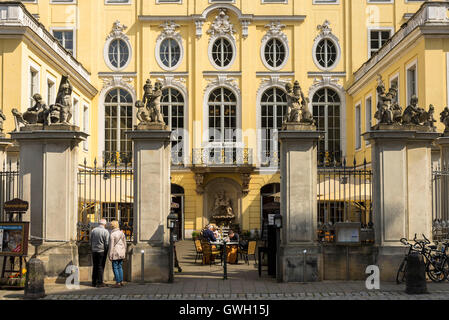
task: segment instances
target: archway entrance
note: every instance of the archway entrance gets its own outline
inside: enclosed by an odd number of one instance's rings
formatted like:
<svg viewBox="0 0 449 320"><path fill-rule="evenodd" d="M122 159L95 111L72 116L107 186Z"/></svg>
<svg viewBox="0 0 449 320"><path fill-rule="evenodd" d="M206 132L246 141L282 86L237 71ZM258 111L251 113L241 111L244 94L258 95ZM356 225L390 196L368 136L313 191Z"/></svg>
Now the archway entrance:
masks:
<svg viewBox="0 0 449 320"><path fill-rule="evenodd" d="M178 216L178 221L177 227L174 234L177 238L177 240L183 240L184 238L184 189L180 186L175 184L171 184L171 201L179 205L178 208L173 208L174 214L175 212Z"/></svg>

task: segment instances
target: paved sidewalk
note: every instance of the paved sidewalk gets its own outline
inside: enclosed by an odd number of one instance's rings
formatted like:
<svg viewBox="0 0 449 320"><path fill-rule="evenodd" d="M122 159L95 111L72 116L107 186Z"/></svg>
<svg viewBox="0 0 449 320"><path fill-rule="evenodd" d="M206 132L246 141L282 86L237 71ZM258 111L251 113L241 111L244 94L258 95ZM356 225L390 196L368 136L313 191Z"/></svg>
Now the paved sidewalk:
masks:
<svg viewBox="0 0 449 320"><path fill-rule="evenodd" d="M56 284L46 285L47 300L187 300L300 300L449 300L449 282L437 283L428 283L429 294L419 295L406 295L405 290L405 284L399 285L395 283L381 283L380 290L367 290L364 281L327 281L311 283L278 283L264 271L263 276L259 279L256 265L252 261L248 264L241 262L237 265L228 265L228 280L223 280L223 267L218 263L212 266L193 263L195 257L192 241L178 243L177 249L182 270L181 274L176 271L174 283L138 284L129 282L124 288L91 288L88 283L82 283L79 290L68 290L64 284ZM0 299L23 299L23 291L0 291Z"/></svg>

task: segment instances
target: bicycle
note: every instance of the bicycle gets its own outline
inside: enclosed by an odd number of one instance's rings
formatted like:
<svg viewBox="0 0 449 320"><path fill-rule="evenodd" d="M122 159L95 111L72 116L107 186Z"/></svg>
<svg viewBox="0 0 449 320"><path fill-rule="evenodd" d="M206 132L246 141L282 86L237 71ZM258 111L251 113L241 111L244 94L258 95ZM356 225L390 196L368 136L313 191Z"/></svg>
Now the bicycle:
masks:
<svg viewBox="0 0 449 320"><path fill-rule="evenodd" d="M446 242L440 251L437 246L427 246L431 243L423 234L424 240L416 240L416 233L413 240L415 244L408 243L407 239L403 238L399 241L403 244L410 246L407 255L405 256L398 269L396 280L397 284L404 282L407 266L407 258L410 253L417 252L422 255L425 261L425 268L427 276L434 282L441 282L448 278L449 268L449 260L446 254L447 244Z"/></svg>

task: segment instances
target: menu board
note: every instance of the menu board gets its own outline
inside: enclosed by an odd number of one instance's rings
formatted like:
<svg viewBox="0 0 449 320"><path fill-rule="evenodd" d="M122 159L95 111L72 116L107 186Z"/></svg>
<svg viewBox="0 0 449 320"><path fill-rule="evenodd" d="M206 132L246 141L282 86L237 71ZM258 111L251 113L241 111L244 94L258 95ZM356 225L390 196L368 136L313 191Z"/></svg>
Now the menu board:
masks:
<svg viewBox="0 0 449 320"><path fill-rule="evenodd" d="M0 223L0 256L26 256L28 252L28 234L29 222L10 222L8 223Z"/></svg>
<svg viewBox="0 0 449 320"><path fill-rule="evenodd" d="M360 223L345 222L343 223L336 223L335 225L336 239L336 243L345 245L344 244L348 245L353 244L359 244L361 243L360 236L360 231L361 227Z"/></svg>

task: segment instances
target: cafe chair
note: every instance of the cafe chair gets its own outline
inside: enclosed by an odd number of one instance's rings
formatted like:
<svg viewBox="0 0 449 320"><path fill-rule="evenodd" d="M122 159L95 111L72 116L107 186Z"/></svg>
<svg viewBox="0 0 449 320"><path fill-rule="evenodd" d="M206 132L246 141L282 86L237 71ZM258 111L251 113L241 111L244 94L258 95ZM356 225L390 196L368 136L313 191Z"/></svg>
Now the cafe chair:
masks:
<svg viewBox="0 0 449 320"><path fill-rule="evenodd" d="M245 250L246 249L239 249L239 252L242 258L244 258L248 265L249 265L249 256L251 256L251 254L254 258L255 264L257 264L256 257L256 250L257 242L255 241L249 241L248 246L249 247Z"/></svg>
<svg viewBox="0 0 449 320"><path fill-rule="evenodd" d="M197 240L194 241L196 252L195 263L196 265L197 259L201 257L202 259L203 254L203 250L202 248L201 241L197 239Z"/></svg>
<svg viewBox="0 0 449 320"><path fill-rule="evenodd" d="M219 256L221 260L221 251L214 248L211 245L208 241L201 241L201 243L203 254L203 260L202 258L203 264L209 264L211 265L213 261L215 264L215 259L218 255Z"/></svg>

